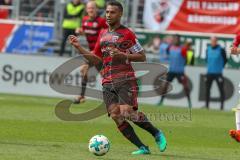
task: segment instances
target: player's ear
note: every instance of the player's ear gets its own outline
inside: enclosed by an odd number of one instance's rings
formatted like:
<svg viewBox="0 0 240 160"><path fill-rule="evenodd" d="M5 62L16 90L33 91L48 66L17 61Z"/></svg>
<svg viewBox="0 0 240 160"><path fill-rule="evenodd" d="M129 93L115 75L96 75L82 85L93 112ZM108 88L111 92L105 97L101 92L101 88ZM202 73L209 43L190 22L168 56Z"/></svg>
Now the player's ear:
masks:
<svg viewBox="0 0 240 160"><path fill-rule="evenodd" d="M122 17L122 13L120 14L119 15L119 19L123 18Z"/></svg>
<svg viewBox="0 0 240 160"><path fill-rule="evenodd" d="M122 17L123 13L124 12L120 12L119 16Z"/></svg>

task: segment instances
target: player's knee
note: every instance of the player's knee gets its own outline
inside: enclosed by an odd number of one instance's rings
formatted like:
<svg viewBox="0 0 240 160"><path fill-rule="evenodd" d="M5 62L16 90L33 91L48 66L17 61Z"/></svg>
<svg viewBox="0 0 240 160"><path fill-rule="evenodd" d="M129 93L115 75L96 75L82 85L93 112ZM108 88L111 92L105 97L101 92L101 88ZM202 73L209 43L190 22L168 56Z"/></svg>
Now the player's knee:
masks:
<svg viewBox="0 0 240 160"><path fill-rule="evenodd" d="M88 65L84 65L80 68L80 72L82 76L85 76L87 74L88 70Z"/></svg>
<svg viewBox="0 0 240 160"><path fill-rule="evenodd" d="M108 110L109 113L111 118L114 120L117 120L120 114L120 107L118 105L114 104L115 105L111 105Z"/></svg>
<svg viewBox="0 0 240 160"><path fill-rule="evenodd" d="M120 111L121 111L121 115L126 118L128 118L132 115L133 109L132 111L131 106L125 105L127 106L121 106Z"/></svg>

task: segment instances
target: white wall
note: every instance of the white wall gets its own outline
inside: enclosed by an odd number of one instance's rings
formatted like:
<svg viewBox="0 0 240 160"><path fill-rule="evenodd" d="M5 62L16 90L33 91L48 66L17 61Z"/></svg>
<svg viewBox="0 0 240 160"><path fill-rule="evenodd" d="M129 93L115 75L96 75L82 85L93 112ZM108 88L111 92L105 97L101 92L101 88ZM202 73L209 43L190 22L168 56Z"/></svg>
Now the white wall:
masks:
<svg viewBox="0 0 240 160"><path fill-rule="evenodd" d="M0 93L10 93L15 94L36 95L44 96L61 97L75 97L72 95L66 95L58 93L52 89L49 85L49 74L53 72L56 68L68 60L68 58L52 57L30 56L15 55L5 54L0 54ZM191 94L193 105L193 107L201 107L205 105L204 101L199 101L199 92L203 90L203 86L200 86L200 74L205 74L207 69L200 67L187 67L186 72L192 82L193 86ZM232 89L233 95L226 101L225 106L226 109L229 110L237 104L240 97L240 92L239 94L240 86L240 70L234 70L226 69L224 72L224 76L228 79L230 83L233 87ZM184 107L187 106L187 99L184 97L179 99L170 99L166 98L165 104L169 105L180 106ZM144 103L155 104L159 102L160 97L155 97L151 98L147 98L141 99L139 101ZM182 91L182 87L176 80L172 83L173 87L171 94L177 93ZM89 84L88 87L95 89L101 90L101 80L99 76L97 76L97 82ZM212 97L216 97L219 96L218 88L214 82L212 89ZM71 73L74 77L71 84L75 85L77 83L75 78L78 73L78 68ZM220 105L219 102L211 102L210 105L211 108L219 108ZM78 79L78 83L80 83L81 79ZM94 74L89 76L95 76Z"/></svg>

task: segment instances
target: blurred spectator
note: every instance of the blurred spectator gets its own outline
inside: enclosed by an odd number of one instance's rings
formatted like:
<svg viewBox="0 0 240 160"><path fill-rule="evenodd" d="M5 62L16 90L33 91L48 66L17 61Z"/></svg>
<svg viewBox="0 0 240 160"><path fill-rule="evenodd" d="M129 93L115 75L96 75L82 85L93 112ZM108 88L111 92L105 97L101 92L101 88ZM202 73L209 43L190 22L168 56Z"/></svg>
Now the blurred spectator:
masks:
<svg viewBox="0 0 240 160"><path fill-rule="evenodd" d="M1 4L0 9L0 19L6 19L10 17L11 10L9 8L5 8L8 6L11 6L12 5L12 1L10 0L0 0L0 6ZM3 6L5 5L6 7Z"/></svg>
<svg viewBox="0 0 240 160"><path fill-rule="evenodd" d="M103 16L103 14L105 11L106 0L84 0L84 3L91 2L89 1L94 1L96 3L98 10L98 14L101 16Z"/></svg>
<svg viewBox="0 0 240 160"><path fill-rule="evenodd" d="M42 12L38 12L36 15L36 20L39 21L43 22L44 21L44 17Z"/></svg>
<svg viewBox="0 0 240 160"><path fill-rule="evenodd" d="M145 46L144 47L145 51L148 52L155 54L157 54L159 50L159 48L161 41L160 37L157 36L155 37Z"/></svg>
<svg viewBox="0 0 240 160"><path fill-rule="evenodd" d="M96 4L98 8L99 9L103 9L105 6L105 2L106 4L105 0L83 0L82 2L86 4L87 2L94 1Z"/></svg>
<svg viewBox="0 0 240 160"><path fill-rule="evenodd" d="M211 37L211 45L208 46L206 53L207 59L206 57L207 65L206 86L206 107L209 108L210 92L210 91L212 84L213 81L216 80L220 93L220 97L221 105L220 107L222 111L224 108L224 101L225 97L224 92L224 79L222 75L223 70L225 65L227 62L226 54L225 49L222 48L217 42L217 38L215 37Z"/></svg>
<svg viewBox="0 0 240 160"><path fill-rule="evenodd" d="M98 8L103 9L105 6L105 0L92 0L96 2Z"/></svg>
<svg viewBox="0 0 240 160"><path fill-rule="evenodd" d="M84 3L81 2L81 0L72 0L71 2L67 3L67 4L64 10L64 17L62 26L63 28L63 36L61 44L60 53L58 54L62 57L65 51L66 42L69 35L75 35L75 30L81 26L81 24L82 18L84 14L84 10L85 6Z"/></svg>
<svg viewBox="0 0 240 160"><path fill-rule="evenodd" d="M188 53L186 55L186 64L189 65L194 65L194 53L192 47L192 42L188 41L185 41L183 48L183 50L186 50L184 52Z"/></svg>
<svg viewBox="0 0 240 160"><path fill-rule="evenodd" d="M11 5L12 4L12 0L0 0L0 5Z"/></svg>
<svg viewBox="0 0 240 160"><path fill-rule="evenodd" d="M94 0L97 5L98 9L99 7L98 13L99 15L104 16L105 11L104 7L105 9L105 0Z"/></svg>
<svg viewBox="0 0 240 160"><path fill-rule="evenodd" d="M165 37L164 37L159 47L159 54L160 62L163 63L168 63L169 61L168 55L167 54L167 50L172 43L172 36L167 36Z"/></svg>
<svg viewBox="0 0 240 160"><path fill-rule="evenodd" d="M167 50L167 54L169 55L169 71L167 75L167 80L168 82L172 82L176 77L178 81L182 85L185 92L186 98L187 96L189 108L193 107L192 106L190 96L190 91L189 86L188 79L185 74L186 56L187 53L183 46L181 45L180 41L180 37L179 35L175 35L173 38L173 44L169 46ZM159 105L163 105L163 103L165 96L163 95L160 100ZM168 86L165 86L164 91L165 94Z"/></svg>

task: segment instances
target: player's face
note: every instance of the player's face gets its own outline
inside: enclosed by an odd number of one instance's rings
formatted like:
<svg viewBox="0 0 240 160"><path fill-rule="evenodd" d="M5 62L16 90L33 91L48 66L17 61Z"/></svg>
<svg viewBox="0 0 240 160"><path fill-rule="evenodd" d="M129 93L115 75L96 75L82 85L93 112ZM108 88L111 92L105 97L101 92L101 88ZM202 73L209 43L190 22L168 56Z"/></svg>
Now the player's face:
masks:
<svg viewBox="0 0 240 160"><path fill-rule="evenodd" d="M91 3L89 2L86 7L86 11L89 17L95 17L97 14L97 7L95 3Z"/></svg>
<svg viewBox="0 0 240 160"><path fill-rule="evenodd" d="M111 26L116 25L114 24L119 23L122 15L122 13L118 7L116 6L114 6L108 5L106 9L106 17L107 23Z"/></svg>
<svg viewBox="0 0 240 160"><path fill-rule="evenodd" d="M82 1L80 0L74 0L72 1L74 5L76 5L80 3Z"/></svg>
<svg viewBox="0 0 240 160"><path fill-rule="evenodd" d="M212 37L211 40L211 46L213 46L213 47L217 45L217 38L216 37Z"/></svg>
<svg viewBox="0 0 240 160"><path fill-rule="evenodd" d="M174 36L173 39L173 44L175 45L179 45L179 43L180 41L178 36Z"/></svg>

